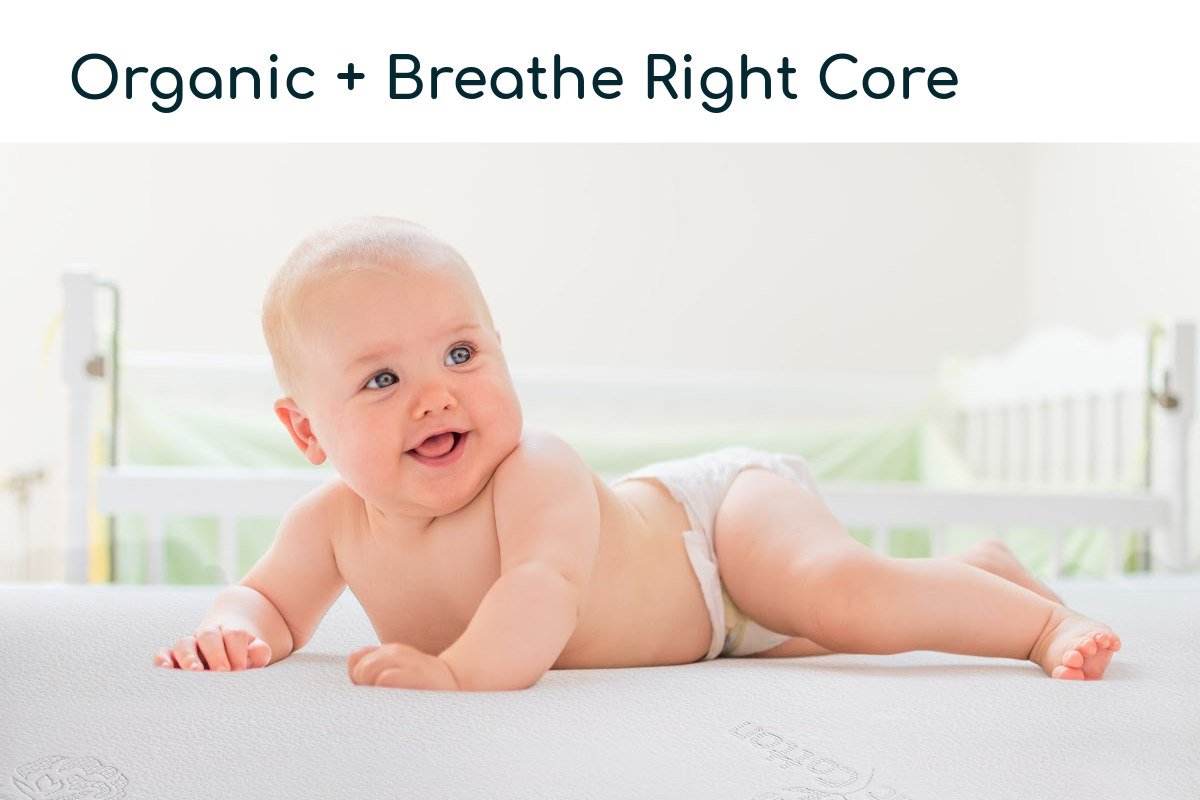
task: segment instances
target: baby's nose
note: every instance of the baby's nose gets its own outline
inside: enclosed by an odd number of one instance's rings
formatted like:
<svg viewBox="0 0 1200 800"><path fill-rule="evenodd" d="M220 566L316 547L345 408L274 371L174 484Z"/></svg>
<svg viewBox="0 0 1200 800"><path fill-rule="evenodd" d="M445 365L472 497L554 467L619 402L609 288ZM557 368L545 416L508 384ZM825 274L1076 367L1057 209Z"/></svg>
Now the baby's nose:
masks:
<svg viewBox="0 0 1200 800"><path fill-rule="evenodd" d="M421 419L431 414L453 409L457 404L454 396L444 381L429 381L422 385L416 396L413 411L413 419Z"/></svg>

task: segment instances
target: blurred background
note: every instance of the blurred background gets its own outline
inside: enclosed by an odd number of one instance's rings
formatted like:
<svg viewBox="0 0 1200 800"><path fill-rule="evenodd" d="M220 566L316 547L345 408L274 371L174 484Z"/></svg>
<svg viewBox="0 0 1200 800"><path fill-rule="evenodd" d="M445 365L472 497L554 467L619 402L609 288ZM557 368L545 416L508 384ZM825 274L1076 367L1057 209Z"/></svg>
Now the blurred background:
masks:
<svg viewBox="0 0 1200 800"><path fill-rule="evenodd" d="M799 404L788 425L757 426L750 397L717 424L622 426L621 418L586 426L548 418L600 472L616 474L653 460L737 442L800 452L822 479L954 482L970 477L930 418L930 388L953 356L1004 351L1036 329L1063 324L1100 338L1143 329L1153 321L1200 317L1200 145L896 145L0 145L0 580L62 581L64 433L61 272L81 263L120 288L120 347L132 359L122 370L120 463L299 467L304 464L270 410L275 390L256 376L266 357L258 316L263 291L273 271L304 236L338 218L362 214L401 216L425 224L458 248L477 272L515 371L745 377L747 387L778 379L814 386L854 386L881 399L868 414ZM247 365L246 386L223 391L228 403L139 382L139 364L169 363L186 372L190 357ZM185 583L215 583L215 527L203 521L176 520L168 527L167 580ZM119 521L118 582L143 580L138 520ZM238 562L244 571L270 541L274 520L242 523ZM96 460L106 460L106 406L97 413ZM98 340L111 334L112 314L101 312ZM93 579L107 579L102 556ZM98 528L97 555L108 552Z"/></svg>

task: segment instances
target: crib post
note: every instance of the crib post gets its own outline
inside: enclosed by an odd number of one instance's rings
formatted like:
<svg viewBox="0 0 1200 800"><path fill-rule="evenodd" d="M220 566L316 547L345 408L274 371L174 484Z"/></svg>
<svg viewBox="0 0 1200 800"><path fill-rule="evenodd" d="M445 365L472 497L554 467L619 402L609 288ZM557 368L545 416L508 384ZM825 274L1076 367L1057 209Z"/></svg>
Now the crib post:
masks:
<svg viewBox="0 0 1200 800"><path fill-rule="evenodd" d="M1195 394L1196 328L1194 323L1175 324L1170 330L1166 348L1167 356L1157 374L1159 395L1157 399L1159 424L1154 427L1158 432L1155 450L1160 454L1152 468L1153 489L1171 498L1172 514L1167 529L1167 542L1163 560L1169 569L1180 572L1188 569L1190 556L1189 477L1188 452L1191 422L1194 414Z"/></svg>
<svg viewBox="0 0 1200 800"><path fill-rule="evenodd" d="M89 521L91 505L91 462L93 379L89 367L96 353L94 338L94 304L95 276L86 266L78 266L63 273L63 310L62 365L66 396L65 551L65 580L69 583L85 583L88 579L89 559Z"/></svg>

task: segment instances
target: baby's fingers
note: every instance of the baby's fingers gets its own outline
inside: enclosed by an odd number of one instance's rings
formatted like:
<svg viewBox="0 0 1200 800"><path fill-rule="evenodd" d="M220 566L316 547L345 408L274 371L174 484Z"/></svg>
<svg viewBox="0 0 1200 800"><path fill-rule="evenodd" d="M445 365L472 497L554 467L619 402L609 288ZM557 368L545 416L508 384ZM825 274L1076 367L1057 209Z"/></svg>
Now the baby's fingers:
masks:
<svg viewBox="0 0 1200 800"><path fill-rule="evenodd" d="M218 627L197 632L196 637L201 654L211 671L225 672L230 670L230 658L226 651L225 633Z"/></svg>
<svg viewBox="0 0 1200 800"><path fill-rule="evenodd" d="M204 666L197 652L197 640L195 636L188 636L179 640L171 650L175 662L181 669L194 670L203 670Z"/></svg>
<svg viewBox="0 0 1200 800"><path fill-rule="evenodd" d="M160 648L155 655L155 666L200 671L207 669L214 671L228 671L262 667L270 663L271 651L267 643L240 629L226 629L218 627L199 631L194 635L180 639L173 648Z"/></svg>
<svg viewBox="0 0 1200 800"><path fill-rule="evenodd" d="M380 645L374 645L361 648L352 652L348 659L348 669L352 677L357 667L358 662L371 653L380 649Z"/></svg>
<svg viewBox="0 0 1200 800"><path fill-rule="evenodd" d="M264 667L270 662L271 654L271 650L269 646L266 642L256 638L252 638L247 650L248 668L259 668Z"/></svg>
<svg viewBox="0 0 1200 800"><path fill-rule="evenodd" d="M269 663L271 653L269 645L254 636L244 629L232 628L222 628L225 649L230 667L235 671L262 667Z"/></svg>
<svg viewBox="0 0 1200 800"><path fill-rule="evenodd" d="M247 668L247 647L254 637L243 629L231 628L221 628L224 652L228 656L227 666L236 672Z"/></svg>

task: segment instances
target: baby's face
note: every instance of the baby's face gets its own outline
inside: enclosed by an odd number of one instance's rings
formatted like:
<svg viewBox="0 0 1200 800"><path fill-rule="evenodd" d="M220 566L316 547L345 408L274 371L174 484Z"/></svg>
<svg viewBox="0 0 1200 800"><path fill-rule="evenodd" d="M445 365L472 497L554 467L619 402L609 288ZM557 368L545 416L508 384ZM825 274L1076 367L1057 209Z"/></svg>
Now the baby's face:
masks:
<svg viewBox="0 0 1200 800"><path fill-rule="evenodd" d="M299 309L301 331L294 360L299 364L298 400L321 447L347 484L369 503L388 513L417 516L439 516L462 508L480 492L501 462L516 448L522 432L522 414L495 331L491 328L475 289L454 270L400 269L393 271L359 271L308 289Z"/></svg>

